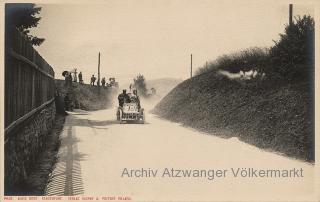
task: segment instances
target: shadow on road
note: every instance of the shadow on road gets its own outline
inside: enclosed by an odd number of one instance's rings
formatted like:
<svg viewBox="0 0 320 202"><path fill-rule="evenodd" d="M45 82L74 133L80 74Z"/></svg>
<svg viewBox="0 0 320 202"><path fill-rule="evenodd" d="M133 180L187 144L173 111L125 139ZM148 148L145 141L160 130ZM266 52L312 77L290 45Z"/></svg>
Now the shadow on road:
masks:
<svg viewBox="0 0 320 202"><path fill-rule="evenodd" d="M62 143L59 151L58 158L58 162L53 172L46 190L46 195L62 195L67 196L76 195L80 195L84 193L80 162L85 160L86 155L78 152L77 142L80 140L74 137L73 127L71 123L66 122L65 128L67 135L62 139Z"/></svg>
<svg viewBox="0 0 320 202"><path fill-rule="evenodd" d="M79 118L73 115L71 115L69 116L73 116L68 123L65 124L65 126L80 126L89 127L102 126L106 126L115 124L119 124L120 123L116 120L105 120L101 121L97 120L91 120L86 118L84 119Z"/></svg>
<svg viewBox="0 0 320 202"><path fill-rule="evenodd" d="M93 120L86 118L81 118L77 117L72 114L68 116L72 116L72 117L69 122L64 125L69 126L76 126L89 127L99 129L108 129L99 127L100 126L119 125L120 123L120 122L114 119L112 120ZM135 124L139 125L140 124L136 121L126 121L122 123L121 124ZM146 121L144 124L150 124L150 123Z"/></svg>

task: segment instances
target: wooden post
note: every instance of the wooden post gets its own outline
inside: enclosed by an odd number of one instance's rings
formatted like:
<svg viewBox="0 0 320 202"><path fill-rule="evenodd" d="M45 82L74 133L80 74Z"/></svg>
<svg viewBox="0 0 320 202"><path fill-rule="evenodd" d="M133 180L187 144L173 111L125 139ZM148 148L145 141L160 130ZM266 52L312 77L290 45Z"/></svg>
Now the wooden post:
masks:
<svg viewBox="0 0 320 202"><path fill-rule="evenodd" d="M31 109L34 109L35 107L35 71L36 70L32 69L32 100Z"/></svg>
<svg viewBox="0 0 320 202"><path fill-rule="evenodd" d="M293 8L293 4L289 4L289 23L290 27L292 24L292 16Z"/></svg>
<svg viewBox="0 0 320 202"><path fill-rule="evenodd" d="M191 55L191 67L190 74L190 78L192 78L192 53Z"/></svg>
<svg viewBox="0 0 320 202"><path fill-rule="evenodd" d="M31 105L31 109L34 109L35 107L35 70L33 67L31 71L32 71L32 95L31 95L32 97L31 100L32 98L31 103L32 101ZM33 61L31 62L36 63L36 55L35 50L32 51L33 55Z"/></svg>
<svg viewBox="0 0 320 202"><path fill-rule="evenodd" d="M100 86L100 53L99 51L98 60L98 75L97 86Z"/></svg>
<svg viewBox="0 0 320 202"><path fill-rule="evenodd" d="M191 96L192 98L191 87L192 86L190 83L189 88L189 92L190 104L192 104L192 99ZM190 66L191 64L190 69L190 80L192 77L192 53L191 55L191 62Z"/></svg>

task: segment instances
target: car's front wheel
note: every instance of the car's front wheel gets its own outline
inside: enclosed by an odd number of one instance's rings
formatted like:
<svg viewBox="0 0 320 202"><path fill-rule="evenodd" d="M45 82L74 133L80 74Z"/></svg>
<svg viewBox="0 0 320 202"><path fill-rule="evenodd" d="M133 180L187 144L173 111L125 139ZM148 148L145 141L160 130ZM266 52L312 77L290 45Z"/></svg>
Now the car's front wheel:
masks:
<svg viewBox="0 0 320 202"><path fill-rule="evenodd" d="M140 117L141 115L140 123L143 124L145 123L145 115L144 110L142 107L140 114L141 112Z"/></svg>

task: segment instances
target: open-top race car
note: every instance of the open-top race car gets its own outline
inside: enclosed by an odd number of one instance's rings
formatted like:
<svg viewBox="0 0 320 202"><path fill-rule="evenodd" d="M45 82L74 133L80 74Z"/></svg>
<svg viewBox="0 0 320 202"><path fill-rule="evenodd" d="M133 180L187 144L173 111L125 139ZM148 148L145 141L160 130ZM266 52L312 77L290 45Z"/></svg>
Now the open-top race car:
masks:
<svg viewBox="0 0 320 202"><path fill-rule="evenodd" d="M134 96L129 93L128 95L130 99L125 102L124 103L122 107L120 106L118 107L117 114L117 120L121 122L119 123L128 122L136 122L143 123L145 122L145 118L144 109L140 107L140 103L139 102Z"/></svg>

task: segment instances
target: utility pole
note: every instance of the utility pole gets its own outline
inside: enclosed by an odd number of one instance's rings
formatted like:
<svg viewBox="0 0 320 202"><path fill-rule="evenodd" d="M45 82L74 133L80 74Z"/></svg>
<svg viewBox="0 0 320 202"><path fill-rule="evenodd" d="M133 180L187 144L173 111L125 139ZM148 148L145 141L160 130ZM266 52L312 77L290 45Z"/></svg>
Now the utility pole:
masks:
<svg viewBox="0 0 320 202"><path fill-rule="evenodd" d="M192 98L191 87L192 85L189 85L189 94L190 104L192 104L192 99L191 96ZM191 55L191 62L190 75L190 80L192 77L192 53Z"/></svg>
<svg viewBox="0 0 320 202"><path fill-rule="evenodd" d="M191 65L190 78L192 78L192 53L191 56Z"/></svg>
<svg viewBox="0 0 320 202"><path fill-rule="evenodd" d="M97 86L100 86L100 53L99 51L98 60L98 75Z"/></svg>
<svg viewBox="0 0 320 202"><path fill-rule="evenodd" d="M292 24L292 16L293 8L293 4L289 4L289 23L290 27Z"/></svg>

